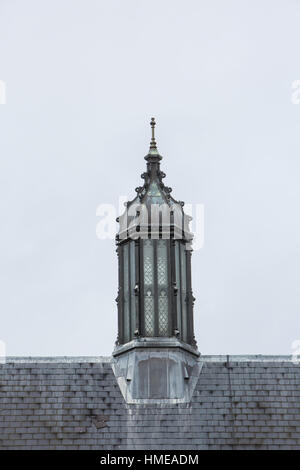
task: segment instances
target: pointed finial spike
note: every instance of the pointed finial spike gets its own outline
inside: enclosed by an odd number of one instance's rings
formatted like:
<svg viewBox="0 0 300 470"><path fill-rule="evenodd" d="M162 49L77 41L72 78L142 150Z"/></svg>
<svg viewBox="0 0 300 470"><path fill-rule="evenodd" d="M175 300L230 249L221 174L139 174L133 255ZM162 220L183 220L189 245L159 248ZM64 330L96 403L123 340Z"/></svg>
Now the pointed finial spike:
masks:
<svg viewBox="0 0 300 470"><path fill-rule="evenodd" d="M150 161L150 159L154 159L151 161L155 162L159 161L163 158L161 157L163 156L159 155L155 138L155 128L156 122L154 117L152 117L150 121L151 131L151 136L150 147L148 155L144 156L147 161Z"/></svg>
<svg viewBox="0 0 300 470"><path fill-rule="evenodd" d="M155 119L156 118L152 117L150 123L152 131L152 136L150 144L150 149L157 149L156 145L155 136L155 126L156 124Z"/></svg>

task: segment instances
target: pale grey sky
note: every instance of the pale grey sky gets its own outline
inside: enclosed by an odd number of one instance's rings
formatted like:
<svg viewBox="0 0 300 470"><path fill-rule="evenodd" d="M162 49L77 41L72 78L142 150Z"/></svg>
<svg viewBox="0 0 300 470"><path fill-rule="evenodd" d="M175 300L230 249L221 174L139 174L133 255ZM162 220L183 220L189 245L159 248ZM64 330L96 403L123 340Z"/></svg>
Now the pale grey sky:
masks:
<svg viewBox="0 0 300 470"><path fill-rule="evenodd" d="M167 184L172 186L174 197L190 203L203 203L205 207L205 246L193 255L193 277L196 335L200 351L205 354L290 353L292 340L300 339L300 183L300 105L291 104L291 83L300 77L299 49L300 39L300 2L289 0L181 0L58 0L0 0L0 79L6 82L7 104L0 105L1 259L0 338L6 342L8 355L94 355L111 354L116 336L117 316L115 301L117 286L117 260L113 240L99 241L96 236L96 208L101 203L117 204L119 195L133 196L135 187L140 185L150 138L149 119L153 114L157 121L157 139Z"/></svg>

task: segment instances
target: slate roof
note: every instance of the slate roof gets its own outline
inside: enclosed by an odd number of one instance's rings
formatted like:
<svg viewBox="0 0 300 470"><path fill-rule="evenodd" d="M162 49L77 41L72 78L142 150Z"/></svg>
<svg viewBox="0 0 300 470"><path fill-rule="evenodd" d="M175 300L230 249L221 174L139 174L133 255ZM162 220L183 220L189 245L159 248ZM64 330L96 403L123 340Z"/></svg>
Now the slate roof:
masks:
<svg viewBox="0 0 300 470"><path fill-rule="evenodd" d="M292 362L290 357L262 356L230 356L228 363L226 356L200 356L203 364L191 403L163 404L126 404L120 391L111 366L111 358L8 358L5 364L0 364L0 449L155 449L189 450L212 449L300 449L300 367Z"/></svg>

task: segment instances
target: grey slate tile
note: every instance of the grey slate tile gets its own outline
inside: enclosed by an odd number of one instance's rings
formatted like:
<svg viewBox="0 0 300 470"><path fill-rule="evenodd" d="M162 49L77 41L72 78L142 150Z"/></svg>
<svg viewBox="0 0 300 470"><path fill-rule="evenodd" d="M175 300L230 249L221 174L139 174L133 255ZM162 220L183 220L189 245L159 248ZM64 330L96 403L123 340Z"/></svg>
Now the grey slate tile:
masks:
<svg viewBox="0 0 300 470"><path fill-rule="evenodd" d="M117 384L110 363L84 362L23 363L13 362L0 366L0 427L4 430L0 444L1 449L17 448L78 449L92 448L103 449L130 449L134 447L141 449L220 449L289 448L300 449L300 408L298 404L300 396L300 369L287 362L262 362L250 360L246 362L230 361L230 390L228 369L221 362L204 362L191 404L126 405ZM93 417L98 415L107 417L104 427L97 429L93 423Z"/></svg>

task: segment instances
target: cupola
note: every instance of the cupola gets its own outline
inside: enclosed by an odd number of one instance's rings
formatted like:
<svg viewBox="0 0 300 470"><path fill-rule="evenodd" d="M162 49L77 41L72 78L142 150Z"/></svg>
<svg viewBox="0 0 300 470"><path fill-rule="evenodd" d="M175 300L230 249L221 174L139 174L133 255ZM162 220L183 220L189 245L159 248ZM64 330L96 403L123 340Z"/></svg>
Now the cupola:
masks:
<svg viewBox="0 0 300 470"><path fill-rule="evenodd" d="M138 398L149 398L157 392L151 391L151 369L159 370L158 377L164 375L165 384L157 395L166 399L170 397L170 381L175 380L168 370L176 363L180 370L177 380L182 383L181 392L184 388L184 383L188 383L191 365L199 355L194 335L193 307L194 299L192 289L191 270L192 234L189 229L190 216L184 213L184 202L175 200L171 195L172 189L164 184L165 173L159 168L162 157L158 152L155 136L155 118L150 122L152 134L149 151L145 158L147 165L146 170L141 176L144 181L142 185L136 188L136 195L134 199L126 203L125 211L118 219L119 229L116 239L119 269L119 283L117 300L118 310L118 335L113 356L121 366L123 379L126 368L125 381L127 390L134 379L140 383L135 385L131 391ZM128 366L129 355L136 366L141 358L144 354L143 361L144 372L139 373ZM170 353L180 354L174 359L170 359ZM144 384L144 392L141 388L141 379Z"/></svg>

